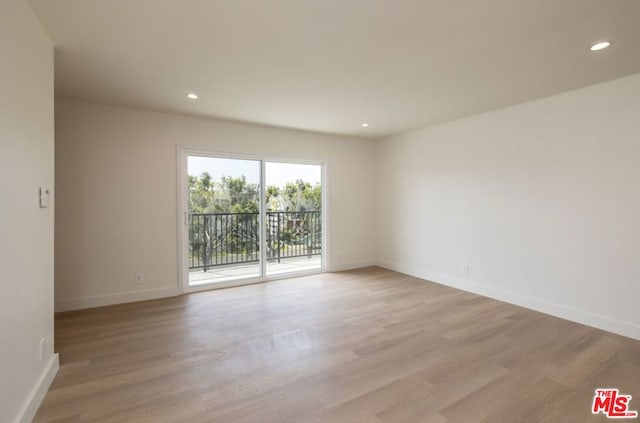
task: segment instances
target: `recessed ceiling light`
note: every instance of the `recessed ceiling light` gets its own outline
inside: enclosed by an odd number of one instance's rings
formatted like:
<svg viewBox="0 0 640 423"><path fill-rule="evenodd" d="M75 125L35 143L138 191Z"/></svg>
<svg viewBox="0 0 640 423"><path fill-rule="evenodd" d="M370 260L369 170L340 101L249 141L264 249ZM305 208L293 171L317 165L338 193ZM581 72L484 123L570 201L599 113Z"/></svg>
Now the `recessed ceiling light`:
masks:
<svg viewBox="0 0 640 423"><path fill-rule="evenodd" d="M198 95L194 93L189 93L187 94L187 98L188 98L192 100L196 100L198 99Z"/></svg>
<svg viewBox="0 0 640 423"><path fill-rule="evenodd" d="M597 51L602 50L610 46L611 44L611 42L607 41L603 41L601 42L600 42L593 44L590 48L591 51Z"/></svg>
<svg viewBox="0 0 640 423"><path fill-rule="evenodd" d="M366 123L362 123L361 126L364 127L368 127L369 125L369 124L365 122Z"/></svg>

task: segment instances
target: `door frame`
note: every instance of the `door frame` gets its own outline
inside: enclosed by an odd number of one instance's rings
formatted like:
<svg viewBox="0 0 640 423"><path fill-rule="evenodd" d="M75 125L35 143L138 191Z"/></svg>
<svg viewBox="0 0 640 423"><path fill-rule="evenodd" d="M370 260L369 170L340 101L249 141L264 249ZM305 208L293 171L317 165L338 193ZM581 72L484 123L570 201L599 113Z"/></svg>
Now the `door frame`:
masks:
<svg viewBox="0 0 640 423"><path fill-rule="evenodd" d="M179 290L185 293L232 287L315 274L326 272L328 253L328 224L327 213L328 206L327 183L327 162L323 161L278 157L263 155L253 155L242 153L225 152L201 147L193 147L177 146L177 221L178 277ZM246 160L252 160L260 162L260 201L259 208L260 248L260 276L256 277L194 286L189 285L188 249L189 243L187 226L188 220L188 194L187 185L188 158L191 155L216 158ZM287 163L317 165L321 166L322 204L321 210L322 240L321 265L319 269L309 270L266 276L266 249L264 245L266 237L266 229L264 223L264 212L266 189L264 185L266 168L265 162Z"/></svg>

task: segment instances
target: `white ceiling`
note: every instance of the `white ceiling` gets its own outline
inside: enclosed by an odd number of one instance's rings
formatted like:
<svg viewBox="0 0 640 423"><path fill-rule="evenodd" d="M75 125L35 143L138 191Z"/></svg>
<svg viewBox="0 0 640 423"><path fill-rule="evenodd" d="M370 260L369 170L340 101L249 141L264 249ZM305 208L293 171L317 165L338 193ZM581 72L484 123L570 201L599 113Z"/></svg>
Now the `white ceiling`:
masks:
<svg viewBox="0 0 640 423"><path fill-rule="evenodd" d="M387 135L543 97L640 71L640 0L199 0L31 0L32 6L55 44L56 91L61 96L165 111L210 116L340 134L373 137ZM610 48L595 54L587 50L591 43L604 39L614 41ZM192 102L186 98L186 92L197 92L201 99ZM364 121L371 123L367 129L359 126Z"/></svg>

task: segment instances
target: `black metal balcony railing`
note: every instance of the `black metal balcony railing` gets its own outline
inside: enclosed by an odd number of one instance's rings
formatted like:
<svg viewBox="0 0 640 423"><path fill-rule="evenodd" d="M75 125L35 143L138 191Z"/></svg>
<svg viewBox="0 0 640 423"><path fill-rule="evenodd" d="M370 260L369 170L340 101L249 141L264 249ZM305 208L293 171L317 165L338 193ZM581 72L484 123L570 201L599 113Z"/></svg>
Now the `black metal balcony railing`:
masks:
<svg viewBox="0 0 640 423"><path fill-rule="evenodd" d="M202 269L206 271L211 267L225 265L258 262L260 257L260 240L259 213L193 213L189 215L190 269ZM302 211L300 212L267 212L265 221L266 237L266 259L271 262L286 258L320 255L322 250L321 211Z"/></svg>

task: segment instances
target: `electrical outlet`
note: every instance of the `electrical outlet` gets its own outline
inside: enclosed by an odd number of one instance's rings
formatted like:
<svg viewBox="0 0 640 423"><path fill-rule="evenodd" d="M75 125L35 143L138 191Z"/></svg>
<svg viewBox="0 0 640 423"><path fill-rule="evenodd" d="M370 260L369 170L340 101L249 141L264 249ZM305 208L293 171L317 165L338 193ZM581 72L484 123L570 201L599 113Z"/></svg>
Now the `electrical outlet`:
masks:
<svg viewBox="0 0 640 423"><path fill-rule="evenodd" d="M135 283L140 284L144 283L144 273L142 272L137 272L135 275Z"/></svg>
<svg viewBox="0 0 640 423"><path fill-rule="evenodd" d="M465 277L469 277L470 273L470 268L467 264L465 267L464 265L464 275Z"/></svg>
<svg viewBox="0 0 640 423"><path fill-rule="evenodd" d="M50 345L51 343L50 338L49 336L45 336L40 340L39 351L39 355L40 361L44 361L46 357L50 356L51 349Z"/></svg>

